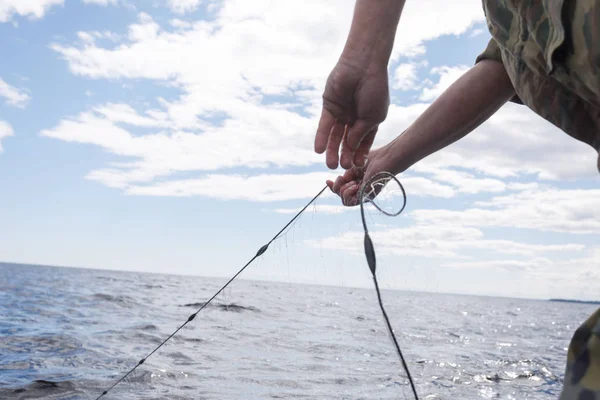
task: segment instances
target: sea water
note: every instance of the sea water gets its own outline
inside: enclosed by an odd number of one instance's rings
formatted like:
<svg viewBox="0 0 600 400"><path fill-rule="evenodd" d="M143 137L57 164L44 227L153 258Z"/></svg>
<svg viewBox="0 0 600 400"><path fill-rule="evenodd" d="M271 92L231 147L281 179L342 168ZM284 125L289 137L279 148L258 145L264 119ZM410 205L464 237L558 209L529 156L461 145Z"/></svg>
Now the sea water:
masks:
<svg viewBox="0 0 600 400"><path fill-rule="evenodd" d="M374 290L238 280L129 377L114 388L104 399L408 399L413 396L381 317ZM223 284L223 279L139 273L0 264L0 399L94 399L158 345ZM415 382L421 399L556 399L561 389L568 343L575 329L595 309L593 305L501 298L419 293L383 290L383 300Z"/></svg>

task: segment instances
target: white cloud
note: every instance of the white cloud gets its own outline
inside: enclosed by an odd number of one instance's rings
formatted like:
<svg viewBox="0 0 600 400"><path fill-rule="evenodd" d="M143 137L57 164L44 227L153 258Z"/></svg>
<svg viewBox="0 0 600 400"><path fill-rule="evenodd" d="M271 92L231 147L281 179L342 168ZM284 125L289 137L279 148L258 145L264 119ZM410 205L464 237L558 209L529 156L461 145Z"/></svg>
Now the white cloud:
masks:
<svg viewBox="0 0 600 400"><path fill-rule="evenodd" d="M267 1L256 1L251 4L240 0L224 2L218 12L215 22L196 22L192 28L171 32L165 31L144 15L140 22L130 27L130 44L111 49L98 47L77 47L58 45L53 46L69 63L71 70L75 73L95 78L107 77L144 78L171 81L181 87L185 93L179 101L168 105L174 111L185 107L187 112L194 116L217 109L226 110L232 98L246 98L261 93L284 94L300 84L309 87L312 101L319 99L321 88L343 45L354 7L346 1L322 2L314 0L293 5ZM410 20L418 20L419 29L410 29L411 34L397 40L395 51L405 52L429 39L465 31L475 19L482 19L482 11L476 1L463 1L463 6L471 9L467 12L457 12L457 18L451 18L441 11L442 0L423 1L418 9L407 6L402 27L412 27ZM447 23L422 23L421 6L434 11L426 20L443 19ZM171 63L172 59L183 59L185 63ZM207 105L206 98L213 100Z"/></svg>
<svg viewBox="0 0 600 400"><path fill-rule="evenodd" d="M428 196L435 197L450 198L454 196L455 192L452 187L435 182L429 179L421 177L401 177L399 180L404 187L407 193L407 196ZM377 199L382 199L379 195Z"/></svg>
<svg viewBox="0 0 600 400"><path fill-rule="evenodd" d="M315 207L315 212L327 214L340 214L356 210L356 208L350 207L346 207L342 205L331 205L317 204ZM278 208L273 211L280 214L294 214L298 212L298 208Z"/></svg>
<svg viewBox="0 0 600 400"><path fill-rule="evenodd" d="M405 189L408 197L427 197L448 198L452 197L456 194L452 188L422 177L402 177L400 180ZM385 210L398 210L402 205L402 193L398 185L392 183L384 188L377 197L376 202ZM328 214L338 214L356 209L359 207L348 207L341 205L320 205L318 211ZM291 213L293 209L280 208L273 210L278 213ZM335 178L334 174L326 174L327 179ZM310 193L306 192L303 198L310 197ZM339 203L339 198L336 194L335 199Z"/></svg>
<svg viewBox="0 0 600 400"><path fill-rule="evenodd" d="M176 28L187 29L189 29L193 27L193 25L191 22L185 21L178 19L173 19L169 21L169 23L170 25Z"/></svg>
<svg viewBox="0 0 600 400"><path fill-rule="evenodd" d="M209 21L195 21L179 16L217 2L196 0L158 0L151 3L168 7L175 13L157 20L142 12L134 24L111 31L81 31L72 43L52 44L52 49L63 58L72 73L83 78L115 80L115 88L140 88L149 83L168 88L172 96L133 103L98 103L41 132L45 136L82 145L90 145L119 159L88 172L86 178L133 196L199 196L221 200L264 202L303 200L315 194L340 171L307 172L308 167L324 169L322 156L313 153L312 148L323 85L345 42L354 4L346 0L291 2L222 0ZM488 233L487 227L505 227L569 233L598 234L597 191L562 191L529 181L533 179L558 180L597 177L595 151L565 135L522 106L508 105L470 136L422 162L399 177L409 196L409 213L397 220L413 220L413 225L399 229L372 229L378 253L415 256L445 267L517 270L546 277L558 276L561 267L569 267L573 277L598 277L599 256L590 256L583 244L590 238L569 236L559 245L526 235L527 243L507 234L508 240L499 240ZM484 19L479 0L457 0L449 11L443 0L408 2L398 32L391 65L393 86L400 90L419 90L422 103L403 107L393 104L376 140L378 145L399 135L444 90L468 68L460 65L434 68L425 83L418 82L419 69L428 65L413 57L424 55L427 42L443 35L474 34ZM312 242L322 247L362 253L361 231ZM464 211L418 209L457 199L450 204L454 210L465 203L462 194L490 194L504 194L488 201L467 205ZM338 205L340 201L326 189L324 196L329 204L317 205L317 211L332 214L358 211ZM286 203L263 206L281 214L299 211ZM86 0L100 5L126 5L124 0ZM13 134L9 124L0 123L0 139ZM587 262L586 267L576 266L577 262Z"/></svg>
<svg viewBox="0 0 600 400"><path fill-rule="evenodd" d="M26 92L15 87L9 84L0 77L0 97L4 97L6 104L21 108L25 108L30 99L30 97Z"/></svg>
<svg viewBox="0 0 600 400"><path fill-rule="evenodd" d="M144 13L140 13L138 17L140 23L136 24L129 25L129 39L134 42L144 42L151 41L158 38L157 36L161 28L152 18L149 14Z"/></svg>
<svg viewBox="0 0 600 400"><path fill-rule="evenodd" d="M83 0L83 3L86 4L91 4L103 6L113 5L117 5L117 4L119 0Z"/></svg>
<svg viewBox="0 0 600 400"><path fill-rule="evenodd" d="M484 178L480 178L470 173L458 171L447 168L428 167L427 165L416 164L413 171L430 175L436 180L449 184L455 187L457 191L461 193L474 194L482 192L503 192L512 186L498 179ZM514 188L519 191L519 185Z"/></svg>
<svg viewBox="0 0 600 400"><path fill-rule="evenodd" d="M476 37L486 32L485 30L481 28L476 28L478 29L474 29L469 36L472 37L470 38Z"/></svg>
<svg viewBox="0 0 600 400"><path fill-rule="evenodd" d="M86 178L92 180L97 181L109 187L121 189L127 194L136 195L161 196L200 196L221 199L242 199L250 201L278 201L310 198L320 189L324 186L327 179L335 178L335 174L328 172L319 172L296 174L263 174L259 175L211 174L195 179L186 179L162 181L156 182L157 176L167 176L172 171L166 170L156 170L139 168L125 173L117 169L108 169L92 171ZM451 188L444 186L423 178L404 178L402 182L410 196L427 196L447 198L454 194ZM401 207L401 200L389 197L395 194L390 191L390 195L386 200L384 195L377 198L384 207ZM338 213L343 211L336 206L324 206L323 211L327 213ZM325 197L335 197L327 188ZM278 213L288 213L287 209L277 209Z"/></svg>
<svg viewBox="0 0 600 400"><path fill-rule="evenodd" d="M429 265L433 262L436 266L449 268L494 270L524 273L529 278L544 285L549 285L556 281L557 286L555 291L564 293L570 289L559 285L560 280L600 277L600 273L595 268L600 265L600 248L588 248L584 243L590 238L584 235L600 234L600 190L562 190L537 184L517 184L509 184L507 190L520 190L520 192L506 194L470 204L464 210L418 209L409 212L395 224L409 225L401 228L372 229L371 235L375 243L378 254L414 257L416 264ZM305 241L311 247L343 251L362 256L363 231L353 231L321 239ZM497 239L487 235L485 228L510 228L512 235L520 239ZM556 244L548 240L547 232L558 232L567 237ZM448 181L452 182L457 177L451 177ZM597 291L589 294L592 298ZM438 173L435 169L428 173Z"/></svg>
<svg viewBox="0 0 600 400"><path fill-rule="evenodd" d="M416 62L399 64L394 71L392 85L393 88L402 91L406 91L418 89L420 85L419 84L417 73L419 68L427 66L427 62L426 61L417 63Z"/></svg>
<svg viewBox="0 0 600 400"><path fill-rule="evenodd" d="M117 42L121 40L121 36L115 33L106 30L104 31L86 31L88 32L80 31L76 33L78 37L85 45L89 45L95 43L96 39L105 39L109 40L113 42Z"/></svg>
<svg viewBox="0 0 600 400"><path fill-rule="evenodd" d="M323 157L313 153L312 146L324 82L343 46L354 8L346 1L321 2L315 0L291 5L284 2L230 0L222 2L212 21L174 22L161 26L147 14L140 14L137 22L128 27L126 37L117 45L96 43L94 31L79 34L83 43L75 45L55 44L51 47L66 60L72 73L95 79L147 79L179 89L182 93L178 98L158 99L159 106L144 110L135 110L126 104L101 106L62 121L56 127L42 131L43 135L67 141L96 145L112 153L128 158L126 162L91 172L89 176L109 186L125 188L142 183L148 186L141 192L150 193L153 183L159 179L162 193L177 191L167 184L173 173L187 171L205 172L234 167L266 168L271 167L323 165ZM447 197L460 193L498 192L507 188L496 178L517 177L523 174L535 174L546 179L596 175L594 150L588 151L526 109L507 107L469 137L424 161L420 166L438 169L433 175L439 182L422 177L411 177L409 191ZM418 54L426 41L443 35L464 33L483 20L481 5L477 0L462 0L449 12L442 0L427 0L415 5L407 4L394 49L395 58ZM393 106L377 138L378 144L398 136L428 105L417 104L406 107ZM460 66L433 69L440 80L422 95L432 100L465 68ZM487 177L455 171L441 172L450 168L470 169ZM197 7L196 2L178 2L175 8ZM196 188L197 182L179 180L172 185L189 184ZM574 158L584 159L581 163L556 162Z"/></svg>
<svg viewBox="0 0 600 400"><path fill-rule="evenodd" d="M250 103L239 103L230 111L238 118L226 120L220 127L204 122L196 125L205 131L198 133L168 129L174 123L168 114L158 110L150 110L143 116L126 104L112 104L97 107L74 118L64 120L54 129L41 131L42 135L72 142L94 144L118 155L137 158L137 162L124 164L102 173L120 180L136 182L142 174L145 181L183 171L213 171L223 168L246 166L254 168L265 168L269 166L307 166L321 161L321 157L312 152L310 136L304 134L312 128L308 119L289 111ZM140 127L161 129L155 133L135 135L126 130ZM333 172L329 177L335 177Z"/></svg>
<svg viewBox="0 0 600 400"><path fill-rule="evenodd" d="M468 66L461 65L452 67L446 66L433 68L430 74L439 75L440 79L432 88L424 88L419 100L426 101L430 101L434 100L438 97L461 76L471 68Z"/></svg>
<svg viewBox="0 0 600 400"><path fill-rule="evenodd" d="M167 3L172 10L177 13L182 14L189 12L194 11L203 3L203 0L167 0Z"/></svg>
<svg viewBox="0 0 600 400"><path fill-rule="evenodd" d="M491 179L481 179L459 172L449 170L447 171L436 171L434 178L437 180L443 180L445 184L420 176L401 175L397 177L405 190L407 198L416 197L429 197L445 199L454 198L460 193L500 192L508 188L512 188L509 190L522 190L521 185L516 185L515 189L511 185L507 185L502 182ZM386 210L395 210L402 205L401 191L397 184L391 182L385 187L377 197L377 203L381 205ZM340 205L321 205L318 210L328 214L339 214L353 209L353 207L347 207ZM293 209L278 208L273 211L278 213L292 213ZM333 175L329 175L329 179L333 178ZM453 178L449 179L444 179L448 176ZM525 185L524 188L529 188L529 185ZM308 192L305 197L308 197Z"/></svg>
<svg viewBox="0 0 600 400"><path fill-rule="evenodd" d="M500 260L482 261L460 262L451 262L443 264L446 267L464 269L481 269L490 270L494 269L498 270L517 271L521 272L525 270L534 270L543 268L545 266L551 265L551 261L545 258L533 258L535 259L521 260Z"/></svg>
<svg viewBox="0 0 600 400"><path fill-rule="evenodd" d="M532 259L525 274L520 276L524 278L528 277L533 278L532 281L542 283L548 296L553 298L562 297L562 293L570 293L569 297L585 300L597 300L600 295L600 289L597 283L600 278L600 248L590 248L580 257L576 257L558 260L553 258L550 260L538 260ZM561 296L556 294L561 292Z"/></svg>
<svg viewBox="0 0 600 400"><path fill-rule="evenodd" d="M288 4L260 2L232 4L237 2L228 2L223 5L217 22L196 22L191 29L168 32L161 29L145 15L140 16L140 22L129 27L131 43L114 49L95 47L76 48L56 45L52 47L68 59L72 72L96 78L106 77L143 78L172 81L183 89L184 93L180 101L169 105L173 109L187 107L194 117L207 111L229 109L228 103L231 99L254 97L258 87L264 93L285 93L298 84L321 84L327 69L331 67L343 43L341 34L332 23L341 22L339 13L351 18L351 7L346 7L348 12L338 12L333 5L318 3L310 7L298 4L299 10L287 10ZM323 34L334 40L322 42ZM174 59L187 60L181 63L172 63Z"/></svg>
<svg viewBox="0 0 600 400"><path fill-rule="evenodd" d="M414 167L414 171L435 168L439 170L454 168L474 171L497 179L514 178L521 176L553 180L596 178L598 174L596 166L598 153L589 146L572 138L540 117L524 106L509 103L503 107L485 123L466 137L422 161ZM386 122L381 126L374 146L380 146L393 139L411 125L418 116L427 108L429 104L417 104L403 107L392 104Z"/></svg>
<svg viewBox="0 0 600 400"><path fill-rule="evenodd" d="M475 0L453 0L451 9L445 6L449 3L442 0L424 0L420 1L407 1L404 10L397 32L392 57L392 61L402 57L409 57L425 53L424 41L432 40L442 35L458 35L466 33L476 24L485 22L485 17L481 5L481 1Z"/></svg>
<svg viewBox="0 0 600 400"><path fill-rule="evenodd" d="M218 4L220 0L160 0L159 3L155 2L155 7L157 4L168 7L173 12L179 14L184 14L195 11L199 8L201 4L208 3L208 10L213 9ZM97 5L107 7L105 6L111 5L115 6L121 4L135 10L135 6L129 0L82 0L84 4Z"/></svg>
<svg viewBox="0 0 600 400"><path fill-rule="evenodd" d="M93 111L105 118L105 119L114 123L121 123L127 125L145 127L157 127L166 126L167 122L156 115L152 116L141 116L130 106L126 104L118 104L110 103L103 106L97 107Z"/></svg>
<svg viewBox="0 0 600 400"><path fill-rule="evenodd" d="M573 234L600 234L600 190L561 190L554 188L540 188L496 197L489 201L475 203L476 207L458 211L448 210L418 210L411 212L412 216L417 222L425 226L453 224L468 227L505 227L557 232L565 232Z"/></svg>
<svg viewBox="0 0 600 400"><path fill-rule="evenodd" d="M15 15L22 16L26 16L35 19L42 18L51 7L64 4L64 0L2 0L0 3L0 23L5 22L9 22Z"/></svg>
<svg viewBox="0 0 600 400"><path fill-rule="evenodd" d="M68 61L73 71L79 74L95 77L145 77L155 79L175 79L182 82L195 82L209 80L205 75L208 68L213 73L215 65L222 68L228 64L231 69L222 70L217 74L209 74L212 79L217 75L225 75L232 79L244 75L250 82L262 87L261 81L268 78L278 85L300 82L323 81L342 47L353 11L353 5L343 0L324 2L314 0L293 5L263 0L250 3L239 0L230 0L222 3L215 22L198 22L187 32L177 32L155 31L156 25L146 19L143 25L160 35L142 38L134 36L132 45L114 49L90 48L81 49L65 46L54 46ZM484 20L481 5L475 0L462 0L455 6L456 15L449 16L442 0L427 0L415 5L407 5L398 33L394 50L396 55L410 53L411 49L422 46L425 40L432 40L442 35L465 33L474 22ZM170 5L179 11L199 5L199 0L170 0ZM188 63L169 63L168 59L177 59L160 55L154 50L158 47L171 55L181 55ZM147 67L152 63L153 69L139 68L138 60L153 61L142 63ZM429 10L427 18L421 18L424 10ZM191 49L203 48L202 55ZM281 73L280 79L275 76L274 71ZM266 55L269 62L260 57Z"/></svg>
<svg viewBox="0 0 600 400"><path fill-rule="evenodd" d="M210 198L226 200L244 200L258 202L266 202L302 199L316 195L325 185L325 180L331 177L330 173L321 173L293 174L268 174L255 176L237 175L225 175L215 174L196 179L179 180L157 183L151 186L131 186L126 188L126 193L133 195L168 196L202 196ZM323 198L333 195L327 190L323 193ZM102 177L93 176L89 179L102 179Z"/></svg>
<svg viewBox="0 0 600 400"><path fill-rule="evenodd" d="M428 224L428 225L413 226L406 228L396 228L379 230L370 233L376 245L378 254L393 254L407 256L416 256L430 258L448 258L467 259L471 258L466 251L485 250L491 256L516 255L526 257L539 257L547 253L563 253L567 252L576 253L583 251L585 247L581 244L547 245L530 244L507 240L499 240L485 239L483 232L478 229L460 226ZM319 240L306 240L308 246L346 251L357 254L362 254L363 248L362 243L364 236L364 232L350 232L337 236L329 237ZM478 267L513 262L499 259L483 263L479 261L473 262L469 261L448 263L449 266ZM518 261L524 263L529 261Z"/></svg>
<svg viewBox="0 0 600 400"><path fill-rule="evenodd" d="M2 143L1 144L2 139L14 135L13 129L12 129L11 125L4 121L0 120L0 152L4 151L3 150Z"/></svg>

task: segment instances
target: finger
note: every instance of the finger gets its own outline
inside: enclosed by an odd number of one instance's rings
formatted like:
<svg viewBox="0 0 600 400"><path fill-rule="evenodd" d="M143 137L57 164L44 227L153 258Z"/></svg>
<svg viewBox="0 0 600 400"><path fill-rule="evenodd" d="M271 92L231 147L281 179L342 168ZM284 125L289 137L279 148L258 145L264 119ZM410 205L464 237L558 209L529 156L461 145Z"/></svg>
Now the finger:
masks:
<svg viewBox="0 0 600 400"><path fill-rule="evenodd" d="M331 130L335 122L335 118L329 111L324 108L321 115L318 125L318 127L315 139L314 148L316 153L321 154L326 150L326 148Z"/></svg>
<svg viewBox="0 0 600 400"><path fill-rule="evenodd" d="M343 175L342 175L344 180L348 182L348 181L352 181L357 179L361 173L355 169L347 169Z"/></svg>
<svg viewBox="0 0 600 400"><path fill-rule="evenodd" d="M351 149L353 153L355 152L366 135L378 125L362 120L357 120L355 124L351 126L349 131L347 135L347 140L349 148Z"/></svg>
<svg viewBox="0 0 600 400"><path fill-rule="evenodd" d="M331 169L336 169L338 166L338 154L340 145L344 132L345 128L343 124L339 122L336 122L331 130L331 131L327 145L326 162L327 166Z"/></svg>
<svg viewBox="0 0 600 400"><path fill-rule="evenodd" d="M340 164L344 169L349 170L352 168L353 152L348 145L347 141L348 133L348 129L342 140L342 144L340 159Z"/></svg>
<svg viewBox="0 0 600 400"><path fill-rule="evenodd" d="M345 173L337 178L335 182L327 181L329 186L329 182L333 183L330 188L334 193L338 194L341 192L341 188L348 183L356 180L359 176L356 170L351 169L344 172Z"/></svg>
<svg viewBox="0 0 600 400"><path fill-rule="evenodd" d="M347 201L348 199L345 195L346 191L347 191L351 188L356 185L356 182L354 181L349 181L351 182L347 182L340 187L339 191L339 195L341 198L344 205L347 205Z"/></svg>
<svg viewBox="0 0 600 400"><path fill-rule="evenodd" d="M357 186L357 183L354 181L349 181L351 182L347 182L340 187L339 191L342 196L347 190Z"/></svg>
<svg viewBox="0 0 600 400"><path fill-rule="evenodd" d="M332 188L333 192L339 195L340 194L340 190L343 185L347 183L347 180L342 176L338 176L338 177L335 181Z"/></svg>
<svg viewBox="0 0 600 400"><path fill-rule="evenodd" d="M328 180L327 179L326 184L333 193L333 188L334 182L330 180Z"/></svg>
<svg viewBox="0 0 600 400"><path fill-rule="evenodd" d="M366 135L356 151L354 157L354 162L353 162L356 167L362 167L366 165L368 155L375 138L378 128L374 128L373 130Z"/></svg>
<svg viewBox="0 0 600 400"><path fill-rule="evenodd" d="M342 192L342 196L345 200L345 204L350 205L356 205L357 194L359 190L359 185L356 181L351 183L353 184L345 186Z"/></svg>
<svg viewBox="0 0 600 400"><path fill-rule="evenodd" d="M358 198L357 191L353 191L353 193L345 193L344 196L344 203L346 206L351 207L355 206L359 204L359 200Z"/></svg>
<svg viewBox="0 0 600 400"><path fill-rule="evenodd" d="M354 193L354 194L345 198L344 203L346 206L350 207L357 206L359 203L359 201L357 193Z"/></svg>

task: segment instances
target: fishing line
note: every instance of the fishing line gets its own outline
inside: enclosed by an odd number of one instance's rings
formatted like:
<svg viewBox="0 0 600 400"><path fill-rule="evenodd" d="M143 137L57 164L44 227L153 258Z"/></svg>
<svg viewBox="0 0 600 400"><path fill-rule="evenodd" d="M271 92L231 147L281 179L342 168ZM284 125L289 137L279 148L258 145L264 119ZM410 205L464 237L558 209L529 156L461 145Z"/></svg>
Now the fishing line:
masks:
<svg viewBox="0 0 600 400"><path fill-rule="evenodd" d="M270 244L278 238L293 222L297 220L300 216L327 188L326 185L322 190L307 203L282 229L266 244L261 247L254 256L223 286L206 302L194 313L190 315L186 321L181 325L151 352L147 356L143 358L132 368L99 396L95 399L98 400L109 393L112 389L125 379L157 351L169 340L179 332L184 327L195 318L197 314L201 311L208 305L232 282L257 258L266 252Z"/></svg>
<svg viewBox="0 0 600 400"><path fill-rule="evenodd" d="M376 275L376 260L374 247L371 239L369 235L364 212L364 202L370 202L382 213L389 216L397 216L403 211L406 205L406 194L403 187L393 174L386 172L382 172L377 174L364 184L360 191L360 208L362 221L365 234L364 241L365 253L368 265L371 271L373 278L380 308L384 317L388 331L392 339L403 366L406 373L414 395L415 400L419 400L412 377L392 328L383 304ZM138 363L120 378L115 383L95 399L98 400L109 393L112 389L124 380L182 329L189 323L194 320L198 313L205 308L226 288L257 258L265 253L271 243L280 237L301 215L304 211L320 197L327 188L327 185L316 195L282 228L267 244L263 245L251 259L224 285L207 301L169 336L145 357L141 359ZM401 189L403 197L403 204L401 209L395 213L391 213L384 210L376 203L373 200L390 179L396 181ZM371 188L365 198L365 191L367 187Z"/></svg>
<svg viewBox="0 0 600 400"><path fill-rule="evenodd" d="M369 202L375 206L379 211L388 216L398 216L404 209L406 205L406 193L402 185L393 174L386 172L380 172L368 180L362 187L359 194L361 217L364 230L364 244L365 254L369 268L372 274L379 305L383 315L389 335L391 336L394 345L399 356L411 387L415 400L419 399L413 379L392 328L383 304L376 274L376 258L373 243L368 232L364 210L364 203ZM402 208L395 213L388 212L384 210L373 200L378 193L382 190L389 180L394 180L399 186L402 192L403 200ZM369 186L370 188L366 197L364 192Z"/></svg>

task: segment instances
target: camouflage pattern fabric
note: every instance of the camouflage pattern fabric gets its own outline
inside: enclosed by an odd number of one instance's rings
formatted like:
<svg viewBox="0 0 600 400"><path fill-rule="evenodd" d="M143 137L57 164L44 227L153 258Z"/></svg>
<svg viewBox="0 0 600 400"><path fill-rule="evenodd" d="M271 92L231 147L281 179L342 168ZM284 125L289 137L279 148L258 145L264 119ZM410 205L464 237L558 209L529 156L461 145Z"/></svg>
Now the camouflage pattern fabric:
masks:
<svg viewBox="0 0 600 400"><path fill-rule="evenodd" d="M600 0L483 0L483 6L492 38L484 52L476 60L491 59L502 62L515 88L516 96L512 101L526 105L539 115L575 138L590 145L600 152Z"/></svg>
<svg viewBox="0 0 600 400"><path fill-rule="evenodd" d="M476 63L487 58L503 63L517 94L511 101L528 106L536 113L573 137L592 146L600 153L600 0L482 0L489 31L492 37L487 47L477 58ZM563 390L559 400L600 400L600 308L573 335L569 348Z"/></svg>
<svg viewBox="0 0 600 400"><path fill-rule="evenodd" d="M574 334L569 347L567 359L567 365L565 374L563 391L559 400L600 400L600 309L598 309Z"/></svg>

